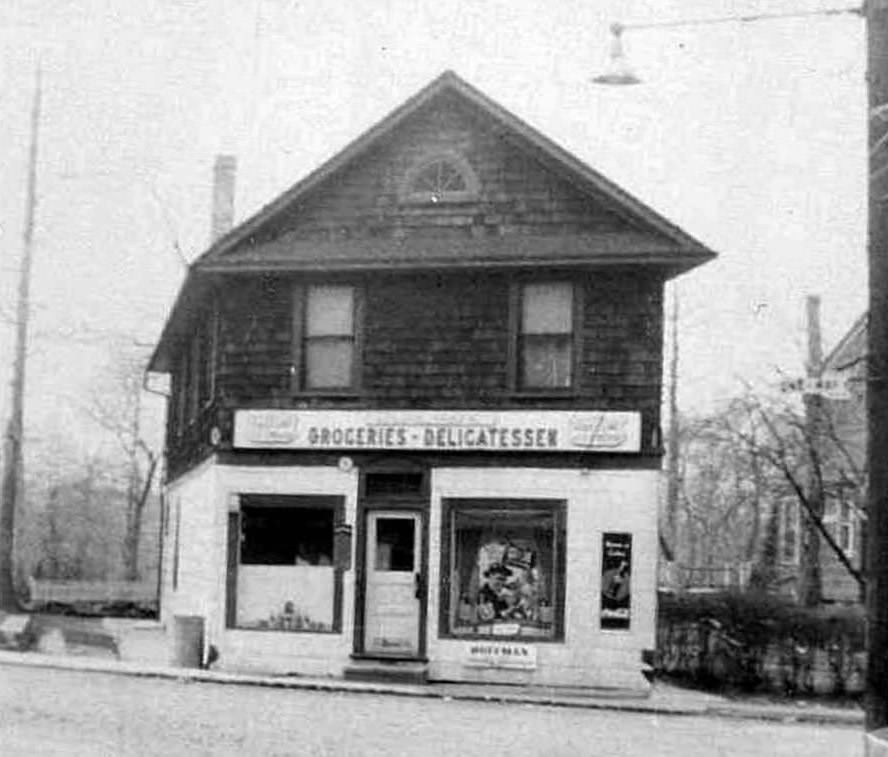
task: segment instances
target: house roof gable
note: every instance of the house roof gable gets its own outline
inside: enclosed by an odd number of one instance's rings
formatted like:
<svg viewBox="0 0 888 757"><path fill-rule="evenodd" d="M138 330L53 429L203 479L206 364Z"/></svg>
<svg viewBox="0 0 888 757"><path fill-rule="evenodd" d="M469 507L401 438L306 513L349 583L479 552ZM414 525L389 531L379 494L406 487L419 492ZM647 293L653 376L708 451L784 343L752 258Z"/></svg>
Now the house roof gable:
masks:
<svg viewBox="0 0 888 757"><path fill-rule="evenodd" d="M452 72L447 70L347 146L210 246L190 267L149 365L149 370L168 370L173 343L205 287L201 286L202 274L260 271L367 270L382 268L556 265L656 265L674 274L694 267L716 256L710 249ZM283 235L272 244L253 245L257 235L288 211L360 159L423 108L444 95L453 95L509 135L526 151L579 190L606 204L607 210L628 220L626 232L604 231L557 235L527 235L485 239L483 245L443 238L424 239L420 246L397 240L379 244L366 240L307 244Z"/></svg>
<svg viewBox="0 0 888 757"><path fill-rule="evenodd" d="M374 147L423 108L445 94L453 94L519 140L526 149L581 190L607 202L610 210L628 219L636 228L653 237L658 237L662 248L672 247L670 256L681 269L687 269L714 257L715 253L700 242L484 94L448 69L434 80L320 166L218 240L195 262L196 268L214 267L224 261L233 263L265 226L316 191ZM247 251L242 262L248 270L251 262L257 263L255 254ZM295 267L299 270L306 261L294 258ZM316 263L325 264L330 261L319 254Z"/></svg>
<svg viewBox="0 0 888 757"><path fill-rule="evenodd" d="M864 312L855 322L835 346L823 361L823 368L827 371L842 371L855 364L865 357L867 353L867 334L868 312Z"/></svg>

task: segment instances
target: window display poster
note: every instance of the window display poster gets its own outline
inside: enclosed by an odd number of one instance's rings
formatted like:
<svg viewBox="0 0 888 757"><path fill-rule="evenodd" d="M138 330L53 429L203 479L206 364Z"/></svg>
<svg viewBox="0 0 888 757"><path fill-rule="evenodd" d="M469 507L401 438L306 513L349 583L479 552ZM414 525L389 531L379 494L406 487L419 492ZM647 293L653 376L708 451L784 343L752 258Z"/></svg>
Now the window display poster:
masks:
<svg viewBox="0 0 888 757"><path fill-rule="evenodd" d="M631 534L607 532L602 535L602 567L600 625L602 629L628 629L630 624L631 582Z"/></svg>

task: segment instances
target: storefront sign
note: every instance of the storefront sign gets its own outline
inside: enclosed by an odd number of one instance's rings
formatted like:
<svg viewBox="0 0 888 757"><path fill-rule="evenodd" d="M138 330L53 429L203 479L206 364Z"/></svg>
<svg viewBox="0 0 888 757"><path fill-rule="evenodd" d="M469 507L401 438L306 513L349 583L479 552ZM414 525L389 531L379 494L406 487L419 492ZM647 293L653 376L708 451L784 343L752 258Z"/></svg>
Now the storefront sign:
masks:
<svg viewBox="0 0 888 757"><path fill-rule="evenodd" d="M635 452L640 451L641 417L639 412L559 411L355 411L314 410L240 410L235 413L234 446L238 448L265 449L373 449L516 452L564 451Z"/></svg>
<svg viewBox="0 0 888 757"><path fill-rule="evenodd" d="M602 567L600 623L602 629L628 629L630 624L631 588L631 533L604 533L602 537Z"/></svg>
<svg viewBox="0 0 888 757"><path fill-rule="evenodd" d="M531 670L537 668L537 652L536 647L528 644L492 642L479 642L467 644L464 665L474 667L487 667Z"/></svg>

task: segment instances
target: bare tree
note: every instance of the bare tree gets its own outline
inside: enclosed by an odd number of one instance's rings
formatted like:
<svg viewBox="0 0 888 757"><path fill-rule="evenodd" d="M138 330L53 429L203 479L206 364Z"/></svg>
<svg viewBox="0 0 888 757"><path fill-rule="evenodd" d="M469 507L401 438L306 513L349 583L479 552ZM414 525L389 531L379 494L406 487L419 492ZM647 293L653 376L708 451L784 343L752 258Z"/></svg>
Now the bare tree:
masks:
<svg viewBox="0 0 888 757"><path fill-rule="evenodd" d="M139 577L139 547L144 512L150 496L159 462L159 456L144 429L142 400L143 394L142 382L146 358L143 349L131 344L113 350L114 354L104 374L93 388L84 410L94 422L111 435L121 456L120 470L122 487L125 493L125 532L122 548L125 578L136 581Z"/></svg>
<svg viewBox="0 0 888 757"><path fill-rule="evenodd" d="M687 567L699 570L752 561L759 545L759 535L762 529L764 503L768 501L773 481L768 480L758 458L731 433L735 421L728 410L697 419L682 418L679 425L679 461L676 480L678 514L680 525L676 549L678 561Z"/></svg>
<svg viewBox="0 0 888 757"><path fill-rule="evenodd" d="M822 403L816 424L796 400L768 397L750 391L708 416L680 421L680 462L676 470L680 527L675 548L679 562L702 571L743 561L754 564L752 580L760 586L773 586L781 576L778 539L780 510L789 502L799 507L809 536L823 542L862 590L863 575L839 543L824 516L824 504L844 496L858 522L866 519L861 504L867 480L860 452L839 423L829 403ZM816 605L822 595L819 549L813 549L803 539L801 568L797 575L803 602Z"/></svg>
<svg viewBox="0 0 888 757"><path fill-rule="evenodd" d="M734 401L729 424L725 424L725 432L737 440L758 464L781 480L783 491L789 494L799 506L810 534L823 542L862 590L864 578L830 530L824 518L824 503L836 499L841 491L853 494L847 500L858 520L865 521L865 514L860 504L866 485L866 472L862 461L854 454L853 441L843 437L829 408L823 406L814 424L807 414L797 409L788 401L769 400L750 392L745 396ZM807 605L818 604L822 595L819 550L802 543L802 555L809 563L802 562L800 596Z"/></svg>

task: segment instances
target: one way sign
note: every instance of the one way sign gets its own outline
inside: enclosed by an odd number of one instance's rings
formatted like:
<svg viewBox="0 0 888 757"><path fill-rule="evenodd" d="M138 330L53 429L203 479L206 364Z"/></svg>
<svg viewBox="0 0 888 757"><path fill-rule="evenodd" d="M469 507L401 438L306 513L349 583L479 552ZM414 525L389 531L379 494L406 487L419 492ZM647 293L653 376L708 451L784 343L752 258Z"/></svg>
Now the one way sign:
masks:
<svg viewBox="0 0 888 757"><path fill-rule="evenodd" d="M851 398L846 377L835 373L826 373L818 377L808 377L792 379L787 379L781 382L780 387L781 392L788 393L799 393L803 395L821 396L827 399L838 400L847 400Z"/></svg>

